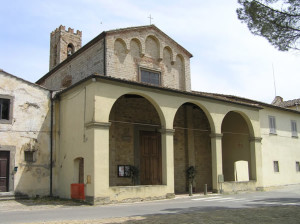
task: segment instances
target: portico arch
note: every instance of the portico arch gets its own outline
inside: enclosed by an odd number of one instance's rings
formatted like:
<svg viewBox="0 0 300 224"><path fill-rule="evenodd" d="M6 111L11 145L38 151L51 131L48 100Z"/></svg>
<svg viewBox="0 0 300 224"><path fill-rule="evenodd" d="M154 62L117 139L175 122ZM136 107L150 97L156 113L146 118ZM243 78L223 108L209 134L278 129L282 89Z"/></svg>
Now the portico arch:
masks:
<svg viewBox="0 0 300 224"><path fill-rule="evenodd" d="M123 95L116 100L111 109L109 117L109 122L111 123L109 137L109 170L110 176L109 180L110 186L152 185L158 185L162 184L162 153L161 134L160 130L162 125L161 118L154 105L147 99L140 94L131 94L133 93ZM131 173L121 173L130 167L135 167L138 171L139 175L133 177Z"/></svg>
<svg viewBox="0 0 300 224"><path fill-rule="evenodd" d="M237 172L244 172L242 173L248 172L249 180L254 179L254 175L252 172L252 160L254 159L251 155L250 139L254 134L253 128L250 120L247 115L241 112L237 111L229 111L225 116L222 122L221 130L223 135L222 140L222 150L223 172L225 181L239 181L237 178ZM244 169L236 170L235 163L239 161L243 161L248 163L248 169L246 172Z"/></svg>
<svg viewBox="0 0 300 224"><path fill-rule="evenodd" d="M208 117L206 112L194 103L186 102L179 107L174 118L173 126L175 130L174 139L174 171L175 193L183 193L188 191L188 180L186 175L186 171L189 166L195 166L196 174L194 182L194 191L199 192L204 190L204 184L207 184L209 189L212 189L212 165L211 140L210 136L211 132L211 121Z"/></svg>

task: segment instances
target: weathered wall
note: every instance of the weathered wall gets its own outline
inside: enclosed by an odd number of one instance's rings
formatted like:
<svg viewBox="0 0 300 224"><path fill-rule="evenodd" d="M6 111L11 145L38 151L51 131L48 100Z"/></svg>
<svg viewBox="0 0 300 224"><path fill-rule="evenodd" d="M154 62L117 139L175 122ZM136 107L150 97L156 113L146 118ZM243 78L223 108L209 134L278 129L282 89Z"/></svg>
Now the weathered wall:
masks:
<svg viewBox="0 0 300 224"><path fill-rule="evenodd" d="M47 78L44 81L41 85L45 86L45 87L53 90L57 90L65 88L85 78L86 77L95 73L104 74L104 47L103 40L99 40L99 42L95 44L81 54L76 57L72 60L54 72Z"/></svg>
<svg viewBox="0 0 300 224"><path fill-rule="evenodd" d="M0 123L0 150L6 151L10 151L10 168L9 172L10 176L9 190L18 193L22 193L31 196L39 195L44 196L49 195L50 165L50 99L50 92L35 85L0 71L0 95L7 95L12 97L12 122L7 124ZM24 151L33 151L34 155L34 162L26 162L24 156ZM17 167L17 171L14 173L14 167Z"/></svg>
<svg viewBox="0 0 300 224"><path fill-rule="evenodd" d="M190 69L189 56L172 41L165 37L161 34L151 28L148 29L134 30L127 32L108 33L106 41L107 45L107 75L113 77L122 78L133 81L140 81L140 68L148 69L162 73L161 74L161 86L177 89L189 91L191 90L190 76Z"/></svg>
<svg viewBox="0 0 300 224"><path fill-rule="evenodd" d="M260 111L260 121L262 137L262 141L263 175L263 184L265 187L272 186L290 184L300 183L300 172L296 172L296 162L300 162L300 141L298 137L292 137L291 126L291 120L295 120L297 123L298 133L299 135L299 130L300 118L299 114L265 107L265 109ZM276 122L276 135L270 133L269 124L269 120L268 116L275 116ZM279 172L274 172L273 161L279 161Z"/></svg>

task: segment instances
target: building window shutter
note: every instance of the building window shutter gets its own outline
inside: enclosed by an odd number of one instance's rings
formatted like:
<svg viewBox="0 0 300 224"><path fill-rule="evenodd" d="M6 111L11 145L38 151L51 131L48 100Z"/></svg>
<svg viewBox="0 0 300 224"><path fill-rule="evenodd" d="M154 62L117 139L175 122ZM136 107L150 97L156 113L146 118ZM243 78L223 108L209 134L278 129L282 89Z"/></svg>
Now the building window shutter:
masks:
<svg viewBox="0 0 300 224"><path fill-rule="evenodd" d="M296 172L300 172L300 165L298 161L296 163Z"/></svg>
<svg viewBox="0 0 300 224"><path fill-rule="evenodd" d="M272 134L276 134L276 124L275 117L273 116L269 116L269 123L270 133Z"/></svg>
<svg viewBox="0 0 300 224"><path fill-rule="evenodd" d="M279 172L279 162L277 161L273 161L274 171L274 172L278 173L276 172Z"/></svg>
<svg viewBox="0 0 300 224"><path fill-rule="evenodd" d="M297 131L297 125L296 121L292 120L291 123L291 124L292 137L297 137L298 136Z"/></svg>

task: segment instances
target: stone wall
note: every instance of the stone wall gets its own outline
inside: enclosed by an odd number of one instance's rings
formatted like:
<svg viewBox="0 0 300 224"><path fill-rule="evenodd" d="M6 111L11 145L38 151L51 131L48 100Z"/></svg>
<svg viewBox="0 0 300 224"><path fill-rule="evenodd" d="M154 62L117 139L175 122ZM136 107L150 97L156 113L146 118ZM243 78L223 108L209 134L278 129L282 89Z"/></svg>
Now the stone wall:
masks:
<svg viewBox="0 0 300 224"><path fill-rule="evenodd" d="M174 151L175 193L183 193L188 191L188 181L186 177L186 171L189 166L195 166L196 174L193 187L196 192L204 191L204 184L208 184L208 189L212 189L212 180L211 149L209 133L210 135L210 127L206 116L200 108L191 104L185 104L178 109L174 121L174 127L175 131L174 140ZM188 125L187 119L191 119L193 126ZM189 141L194 141L190 145ZM190 108L191 114L188 111Z"/></svg>
<svg viewBox="0 0 300 224"><path fill-rule="evenodd" d="M161 86L177 89L189 91L191 87L190 80L189 56L172 41L150 28L136 31L124 32L108 33L107 38L107 75L113 77L122 78L133 81L140 81L140 70L141 68L155 71L161 73Z"/></svg>
<svg viewBox="0 0 300 224"><path fill-rule="evenodd" d="M40 84L52 90L57 90L65 88L95 73L104 74L104 43L103 39L97 43L89 48L69 62L54 72Z"/></svg>
<svg viewBox="0 0 300 224"><path fill-rule="evenodd" d="M65 27L61 25L61 26L52 32L51 31L50 38L50 59L49 70L53 69L54 67L63 61L68 57L68 52L67 52L69 43L73 48L73 53L78 50L81 46L82 39L82 32L78 30L74 34L74 30L70 28L67 29L69 30L65 30Z"/></svg>

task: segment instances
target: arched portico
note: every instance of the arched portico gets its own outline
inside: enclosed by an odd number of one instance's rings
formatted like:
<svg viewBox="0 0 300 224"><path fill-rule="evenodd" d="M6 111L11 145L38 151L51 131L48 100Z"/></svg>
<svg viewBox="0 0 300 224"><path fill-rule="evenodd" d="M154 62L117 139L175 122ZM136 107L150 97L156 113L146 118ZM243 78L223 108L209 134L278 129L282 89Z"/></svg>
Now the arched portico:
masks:
<svg viewBox="0 0 300 224"><path fill-rule="evenodd" d="M212 158L210 138L211 128L209 119L204 110L194 103L187 102L181 105L178 109L175 116L173 124L175 132L174 137L174 175L175 193L183 193L188 191L188 180L186 176L186 171L190 166L194 166L196 171L196 175L193 183L194 191L199 192L204 190L204 184L207 184L209 189L212 189Z"/></svg>
<svg viewBox="0 0 300 224"><path fill-rule="evenodd" d="M250 119L244 114L240 112L236 111L229 111L225 116L222 122L222 128L221 126L222 134L222 160L224 179L226 181L246 181L255 179L255 175L253 172L254 161L255 159L252 154L251 149L250 140L253 135L253 128Z"/></svg>
<svg viewBox="0 0 300 224"><path fill-rule="evenodd" d="M109 121L111 123L109 137L109 172L110 176L109 181L110 186L152 185L159 185L163 183L162 170L162 162L161 125L160 116L151 102L141 95L133 94L125 94L116 100L110 112ZM138 170L138 175L134 175L127 170L131 168Z"/></svg>

